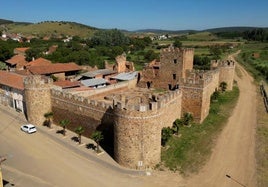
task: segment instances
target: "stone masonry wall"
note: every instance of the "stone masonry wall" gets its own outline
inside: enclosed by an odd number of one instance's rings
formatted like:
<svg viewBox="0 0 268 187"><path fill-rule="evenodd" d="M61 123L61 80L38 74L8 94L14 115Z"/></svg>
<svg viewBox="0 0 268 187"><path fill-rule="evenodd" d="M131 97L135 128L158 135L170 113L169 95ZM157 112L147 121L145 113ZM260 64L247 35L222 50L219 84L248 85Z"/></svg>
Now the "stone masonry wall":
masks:
<svg viewBox="0 0 268 187"><path fill-rule="evenodd" d="M54 122L58 124L62 119L69 119L73 123L77 123L70 125L82 125L86 130L87 135L89 135L100 126L107 129L114 127L114 156L117 161L124 166L132 168L137 168L138 161L142 161L144 167L154 167L160 160L161 150L161 129L166 126L171 126L174 121L181 116L181 105L182 93L178 90L159 96L156 102L152 102L147 105L143 105L131 106L131 108L125 108L120 102L116 103L112 106L106 103L88 99L84 97L74 95L57 90L52 89L51 93L52 103L52 110L54 114Z"/></svg>
<svg viewBox="0 0 268 187"><path fill-rule="evenodd" d="M232 90L233 86L233 83L235 71L235 62L231 60L224 60L226 61L218 60L215 60L211 61L211 69L218 69L220 73L219 78L219 85L222 82L226 82L227 84L227 90Z"/></svg>
<svg viewBox="0 0 268 187"><path fill-rule="evenodd" d="M192 70L193 68L194 53L194 49L183 49L183 67L182 78L185 78L186 74L185 76L185 73L187 70Z"/></svg>
<svg viewBox="0 0 268 187"><path fill-rule="evenodd" d="M29 122L35 125L42 125L45 120L44 114L48 112L51 112L51 99L50 90L52 86L52 80L50 79L42 79L41 76L30 76L26 78L25 78L24 82L25 90L25 100L26 104L27 116Z"/></svg>
<svg viewBox="0 0 268 187"><path fill-rule="evenodd" d="M151 109L148 110L144 108L142 109L146 111L124 110L117 108L114 109L115 113L114 124L114 148L115 158L118 163L126 167L133 168L137 168L140 166L143 168L153 167L160 162L161 152L161 131L163 127L172 126L172 123L181 116L180 110L181 104L181 93L178 92L161 98L161 101L151 103ZM142 165L139 165L140 162Z"/></svg>
<svg viewBox="0 0 268 187"><path fill-rule="evenodd" d="M113 124L113 114L111 111L111 105L104 102L100 102L93 100L88 99L84 97L64 93L60 91L52 89L51 94L52 106L52 110L54 114L54 121L57 125L62 120L67 119L71 121L71 127L80 126L80 125L84 127L86 131L86 135L90 135L99 125L104 124L108 126Z"/></svg>
<svg viewBox="0 0 268 187"><path fill-rule="evenodd" d="M188 113L188 112L192 113L194 118L196 122L202 123L209 113L210 103L210 98L214 91L217 90L219 83L219 71L215 70L213 71L206 72L199 74L201 73L192 73L192 77L180 86L182 90L182 113ZM199 80L197 79L200 78Z"/></svg>
<svg viewBox="0 0 268 187"><path fill-rule="evenodd" d="M233 66L231 67L222 67L220 68L220 72L219 83L224 82L228 83L227 84L227 90L232 90L233 86L234 75L235 71L234 72L235 67Z"/></svg>

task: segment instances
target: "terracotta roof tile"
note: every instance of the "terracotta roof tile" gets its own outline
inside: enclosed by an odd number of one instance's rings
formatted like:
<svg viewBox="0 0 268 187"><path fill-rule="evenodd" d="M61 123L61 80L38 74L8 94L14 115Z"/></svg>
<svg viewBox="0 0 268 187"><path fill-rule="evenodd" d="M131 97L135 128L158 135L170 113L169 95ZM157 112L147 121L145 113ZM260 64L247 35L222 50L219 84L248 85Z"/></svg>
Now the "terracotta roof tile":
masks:
<svg viewBox="0 0 268 187"><path fill-rule="evenodd" d="M28 47L23 47L21 48L15 48L15 50L20 52L24 52L30 48Z"/></svg>
<svg viewBox="0 0 268 187"><path fill-rule="evenodd" d="M26 66L40 66L51 65L51 61L48 60L43 58L39 58L37 59L29 62L29 64L28 62Z"/></svg>
<svg viewBox="0 0 268 187"><path fill-rule="evenodd" d="M44 66L32 66L28 67L28 70L33 74L45 75L46 74L60 73L64 72L77 71L81 70L81 67L74 63L55 63L57 64L52 64Z"/></svg>
<svg viewBox="0 0 268 187"><path fill-rule="evenodd" d="M23 82L24 76L22 76L12 72L2 71L0 71L0 84L8 86L14 88L21 90L24 90L24 86Z"/></svg>
<svg viewBox="0 0 268 187"><path fill-rule="evenodd" d="M21 65L22 66L26 64L28 62L24 59L26 58L22 55L14 55L13 57L5 61L8 63L12 65Z"/></svg>

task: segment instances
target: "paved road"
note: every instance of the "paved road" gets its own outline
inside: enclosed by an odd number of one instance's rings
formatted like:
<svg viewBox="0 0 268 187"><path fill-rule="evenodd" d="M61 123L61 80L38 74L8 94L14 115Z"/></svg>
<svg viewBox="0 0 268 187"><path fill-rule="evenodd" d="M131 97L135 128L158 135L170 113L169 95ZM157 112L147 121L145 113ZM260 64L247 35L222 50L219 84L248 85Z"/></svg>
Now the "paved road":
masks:
<svg viewBox="0 0 268 187"><path fill-rule="evenodd" d="M0 112L0 155L4 155L8 158L2 165L3 175L6 185L4 186L21 186L26 187L59 186L117 186L140 186L145 183L143 179L145 177L138 176L144 174L134 171L125 169L120 167L110 158L105 154L97 156L93 150L89 150L85 148L85 144L78 146L76 142L71 142L71 137L74 135L69 132L67 137L63 139L62 135L56 133L56 128L50 130L45 127L38 127L38 132L30 135L22 132L19 127L24 121L19 114L11 110L4 110L1 105ZM57 139L53 136L56 136L63 141ZM89 141L84 139L84 142Z"/></svg>

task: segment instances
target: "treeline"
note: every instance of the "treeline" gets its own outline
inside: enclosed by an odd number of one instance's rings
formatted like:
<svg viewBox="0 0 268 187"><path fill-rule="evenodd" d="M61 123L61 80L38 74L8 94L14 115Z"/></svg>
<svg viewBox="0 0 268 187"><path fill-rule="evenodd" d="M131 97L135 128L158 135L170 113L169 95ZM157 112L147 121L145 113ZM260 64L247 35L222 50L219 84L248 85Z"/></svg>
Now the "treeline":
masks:
<svg viewBox="0 0 268 187"><path fill-rule="evenodd" d="M249 31L245 31L243 34L244 39L252 41L262 41L260 42L268 41L268 32L266 30L262 29L256 29Z"/></svg>
<svg viewBox="0 0 268 187"><path fill-rule="evenodd" d="M256 29L248 30L243 32L239 31L233 31L223 32L219 32L215 33L218 37L230 39L242 38L247 40L250 41L257 41L264 42L268 41L268 34L267 30L266 30L262 28L258 28Z"/></svg>

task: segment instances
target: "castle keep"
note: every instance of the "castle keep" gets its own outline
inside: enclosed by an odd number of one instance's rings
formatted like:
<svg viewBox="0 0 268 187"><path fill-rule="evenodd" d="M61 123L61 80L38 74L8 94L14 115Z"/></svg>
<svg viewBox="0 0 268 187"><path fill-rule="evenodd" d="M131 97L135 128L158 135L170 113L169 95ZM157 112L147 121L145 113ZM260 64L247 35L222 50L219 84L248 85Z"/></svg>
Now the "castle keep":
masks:
<svg viewBox="0 0 268 187"><path fill-rule="evenodd" d="M198 71L193 69L193 61L194 49L179 49L170 47L161 51L160 62L154 61L146 66L138 78L129 81L125 81L99 89L76 92L66 91L52 85L50 80L45 80L38 76L27 77L24 82L25 88L25 98L29 122L39 125L45 120L43 116L46 112L52 111L54 115L53 118L55 124L59 124L59 121L68 118L72 124L80 125L87 129L88 136L97 129L112 135L112 139L114 148L114 157L117 162L122 165L129 168L146 167L153 167L160 161L161 149L161 131L163 127L171 126L176 119L180 118L184 112L189 112L193 114L195 121L201 122L208 116L211 95L219 86L220 82L226 82L230 91L233 83L235 63L231 61L213 61L211 67L211 71Z"/></svg>

